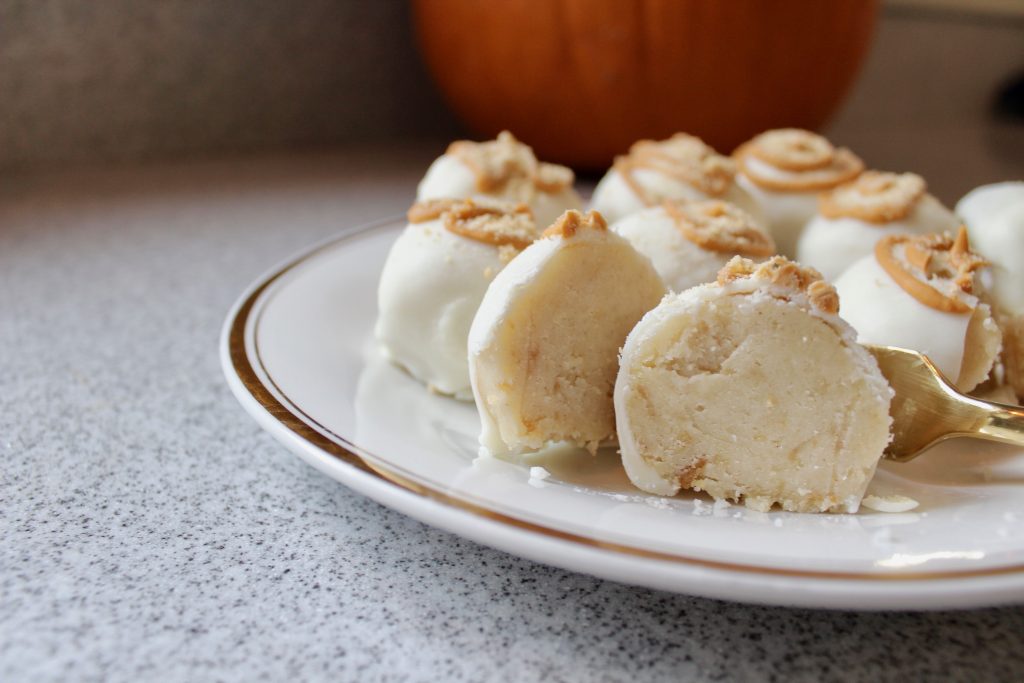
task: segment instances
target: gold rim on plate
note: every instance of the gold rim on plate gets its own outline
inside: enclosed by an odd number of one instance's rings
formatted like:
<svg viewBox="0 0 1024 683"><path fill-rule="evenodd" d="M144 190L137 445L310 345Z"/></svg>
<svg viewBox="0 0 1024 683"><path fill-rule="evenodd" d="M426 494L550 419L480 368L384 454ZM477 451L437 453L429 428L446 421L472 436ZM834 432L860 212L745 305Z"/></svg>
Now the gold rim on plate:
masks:
<svg viewBox="0 0 1024 683"><path fill-rule="evenodd" d="M303 412L276 384L264 366L263 370L276 391L293 405L298 414L282 403L260 379L245 347L245 331L255 305L273 284L313 257L347 240L396 223L397 218L369 224L345 233L301 255L264 278L239 305L230 321L226 338L231 365L246 391L278 423L322 452L362 472L399 488L408 493L502 525L587 547L614 553L713 570L782 577L840 580L892 581L942 580L996 576L1024 572L1024 565L978 569L923 572L876 573L786 569L713 560L673 553L662 552L598 539L546 526L489 509L481 505L415 481L395 470L373 462L354 452L362 449L336 434L332 439L311 426L316 425L326 432L331 431ZM375 460L386 462L384 458L374 455ZM259 363L258 344L255 349Z"/></svg>

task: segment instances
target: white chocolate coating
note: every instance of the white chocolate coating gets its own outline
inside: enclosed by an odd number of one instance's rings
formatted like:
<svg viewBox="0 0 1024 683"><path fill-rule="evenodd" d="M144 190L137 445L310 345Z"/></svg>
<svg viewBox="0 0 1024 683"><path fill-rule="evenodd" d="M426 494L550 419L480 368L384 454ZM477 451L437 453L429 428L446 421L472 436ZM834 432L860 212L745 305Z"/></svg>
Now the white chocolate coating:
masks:
<svg viewBox="0 0 1024 683"><path fill-rule="evenodd" d="M468 339L469 377L481 422L481 434L479 439L482 455L510 455L508 448L502 439L497 421L477 387L476 368L473 358L490 346L500 324L518 292L524 288L544 266L545 262L554 255L560 244L560 239L540 239L513 259L502 272L502 276L494 288L490 288L485 294L470 327Z"/></svg>
<svg viewBox="0 0 1024 683"><path fill-rule="evenodd" d="M927 306L902 289L878 263L873 254L860 259L844 271L834 284L840 299L840 316L855 328L859 343L901 347L917 351L928 357L946 377L955 382L959 376L964 355L965 341L972 314L943 312Z"/></svg>
<svg viewBox="0 0 1024 683"><path fill-rule="evenodd" d="M767 225L759 204L744 190L734 182L721 196L710 197L692 185L670 177L651 169L640 168L633 171L633 178L654 197L660 201L665 199L680 200L695 200L716 198L735 204L752 215L763 226ZM604 176L595 189L591 203L591 208L600 212L610 224L648 207L623 178L617 169L612 168Z"/></svg>
<svg viewBox="0 0 1024 683"><path fill-rule="evenodd" d="M925 194L903 220L877 224L850 217L830 218L817 214L807 225L797 244L797 259L801 264L817 269L827 281L834 281L848 267L856 261L871 254L877 241L884 236L899 233L920 234L937 232L954 231L959 225L957 217L930 194Z"/></svg>
<svg viewBox="0 0 1024 683"><path fill-rule="evenodd" d="M384 266L378 289L378 317L375 333L389 357L433 389L466 401L472 398L467 358L467 339L471 323L489 283L504 266L497 247L460 236L447 230L439 219L421 223L409 224L393 245Z"/></svg>
<svg viewBox="0 0 1024 683"><path fill-rule="evenodd" d="M780 254L795 259L799 237L807 224L817 213L818 191L800 192L780 192L761 187L740 173L736 178L737 184L749 194L760 207L769 231L775 241ZM765 167L762 175L768 176L785 173L755 158L751 158L745 163Z"/></svg>
<svg viewBox="0 0 1024 683"><path fill-rule="evenodd" d="M438 199L495 199L507 201L520 201L519 197L496 194L479 193L476 188L476 178L472 170L456 157L446 153L433 162L418 187L417 200ZM543 229L553 223L565 210L582 208L582 199L571 186L557 193L535 192L533 198L527 202L533 212L537 225Z"/></svg>
<svg viewBox="0 0 1024 683"><path fill-rule="evenodd" d="M660 205L631 214L612 225L610 229L627 239L635 249L649 258L667 287L673 291L682 291L696 285L715 280L718 271L736 254L706 250L684 237L679 230L674 219Z"/></svg>
<svg viewBox="0 0 1024 683"><path fill-rule="evenodd" d="M955 207L956 214L967 224L969 229L973 223L981 224L1008 207L1024 202L1024 181L1009 181L980 186L970 191L959 200Z"/></svg>
<svg viewBox="0 0 1024 683"><path fill-rule="evenodd" d="M972 249L991 263L992 281L990 291L998 307L1008 315L1024 314L1024 182L1016 181L983 186L973 190L962 198L956 206L956 212L967 224Z"/></svg>

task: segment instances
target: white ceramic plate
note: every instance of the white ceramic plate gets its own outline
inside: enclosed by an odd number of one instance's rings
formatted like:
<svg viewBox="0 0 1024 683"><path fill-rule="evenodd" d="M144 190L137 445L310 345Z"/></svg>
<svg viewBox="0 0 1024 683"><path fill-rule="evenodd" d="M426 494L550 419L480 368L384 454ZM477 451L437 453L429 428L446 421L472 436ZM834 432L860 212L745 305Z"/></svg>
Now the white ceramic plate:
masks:
<svg viewBox="0 0 1024 683"><path fill-rule="evenodd" d="M405 222L393 220L350 231L273 270L245 292L226 320L222 341L222 362L229 384L246 410L281 443L329 476L397 511L474 540L537 561L624 582L709 597L774 604L861 609L927 609L1018 602L1024 598L1024 451L977 441L950 442L907 465L884 463L871 487L879 494L898 493L920 501L916 511L896 514L814 515L779 512L760 513L689 494L670 499L642 494L630 486L612 450L594 457L576 452L552 453L537 461L518 464L476 458L479 423L473 405L429 394L422 385L383 359L372 342L377 281L387 250ZM547 480L530 479L530 465L542 465L552 474Z"/></svg>

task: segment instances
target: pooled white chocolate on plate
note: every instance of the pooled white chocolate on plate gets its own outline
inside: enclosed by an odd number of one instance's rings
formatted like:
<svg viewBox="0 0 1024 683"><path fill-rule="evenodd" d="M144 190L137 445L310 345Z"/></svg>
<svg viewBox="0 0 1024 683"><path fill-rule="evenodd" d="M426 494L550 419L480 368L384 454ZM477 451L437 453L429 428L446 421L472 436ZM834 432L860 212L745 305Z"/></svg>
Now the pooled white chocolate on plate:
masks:
<svg viewBox="0 0 1024 683"><path fill-rule="evenodd" d="M632 483L644 491L669 497L684 488L707 492L717 500L741 501L750 508L766 511L775 505L797 512L855 512L889 439L891 390L872 356L855 341L855 331L836 315L840 304L833 288L816 273L778 256L760 265L737 256L721 272L717 281L668 296L636 325L623 348L614 397L622 462Z"/></svg>
<svg viewBox="0 0 1024 683"><path fill-rule="evenodd" d="M735 204L752 215L758 223L763 225L764 221L758 205L735 181L735 165L731 159L721 155L697 137L681 133L663 141L642 140L632 145L628 155L617 157L613 166L595 188L591 205L609 221L613 223L632 213L661 204L665 200L720 199Z"/></svg>
<svg viewBox="0 0 1024 683"><path fill-rule="evenodd" d="M999 353L1001 336L989 307L975 296L975 272L985 266L985 261L970 251L966 230L962 227L956 237L949 233L938 235L889 235L878 241L872 254L856 262L836 281L836 288L843 303L842 317L856 329L860 343L905 348L919 352L928 357L944 375L962 391L970 391L987 378Z"/></svg>
<svg viewBox="0 0 1024 683"><path fill-rule="evenodd" d="M864 170L864 163L847 148L836 148L824 137L802 129L777 129L761 133L739 147L733 154L737 167L737 183L760 204L771 233L777 244L779 253L791 258L796 256L797 241L804 227L817 212L818 194L855 178Z"/></svg>
<svg viewBox="0 0 1024 683"><path fill-rule="evenodd" d="M531 208L538 225L546 227L566 210L582 208L582 200L573 188L574 174L568 167L538 161L530 147L518 141L511 133L504 131L494 140L485 142L457 141L451 144L446 153L434 161L418 187L417 199L477 198L508 201L526 204Z"/></svg>
<svg viewBox="0 0 1024 683"><path fill-rule="evenodd" d="M924 234L955 230L959 224L954 214L926 191L926 184L921 177L911 173L898 174L868 170L855 179L821 195L817 214L808 224L798 240L797 253L799 263L818 269L827 280L833 281L853 262L872 253L875 243L883 237L893 234Z"/></svg>
<svg viewBox="0 0 1024 683"><path fill-rule="evenodd" d="M672 201L666 200L661 205L632 214L612 225L611 229L628 240L641 253L649 258L669 289L679 291L714 280L722 267L735 255L764 258L775 254L775 245L772 239L749 214L735 206L720 200L690 200Z"/></svg>
<svg viewBox="0 0 1024 683"><path fill-rule="evenodd" d="M599 213L568 212L509 264L489 286L469 333L470 378L482 425L481 452L501 458L540 449L551 443L567 443L592 449L615 438L615 419L611 396L618 365L618 351L632 326L665 295L664 285L648 259L634 250L626 240L609 231Z"/></svg>
<svg viewBox="0 0 1024 683"><path fill-rule="evenodd" d="M1004 380L1013 390L1019 400L1024 399L1024 182L1016 181L982 186L970 192L957 203L956 210L966 223L973 248L991 264L991 282L988 289L1003 336L1002 360Z"/></svg>
<svg viewBox="0 0 1024 683"><path fill-rule="evenodd" d="M535 240L540 233L527 206L502 203L483 204L469 200L434 200L415 203L409 212L409 223L389 252L379 283L376 336L391 359L436 391L466 400L471 398L467 353L467 339L471 323L488 285L511 258Z"/></svg>

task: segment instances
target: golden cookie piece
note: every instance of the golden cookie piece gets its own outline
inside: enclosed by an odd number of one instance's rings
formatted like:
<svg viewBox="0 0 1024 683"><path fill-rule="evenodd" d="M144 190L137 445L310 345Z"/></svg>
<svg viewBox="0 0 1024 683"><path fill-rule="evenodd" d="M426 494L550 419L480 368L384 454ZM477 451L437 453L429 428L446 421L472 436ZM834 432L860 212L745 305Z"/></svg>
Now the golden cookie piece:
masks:
<svg viewBox="0 0 1024 683"><path fill-rule="evenodd" d="M638 183L633 175L636 170L644 169L651 170L692 186L708 196L718 196L724 194L734 182L735 168L733 160L719 154L699 138L683 133L678 133L663 141L642 140L633 144L628 155L617 157L612 168L618 171L626 183L645 205L654 206L665 198L656 196Z"/></svg>
<svg viewBox="0 0 1024 683"><path fill-rule="evenodd" d="M966 313L974 310L974 305L963 300L961 294L972 294L974 287L974 275L976 270L987 265L985 260L970 250L966 228L961 226L955 238L951 233L912 236L908 235L887 235L876 243L874 252L877 262L899 287L923 304L937 310L952 313Z"/></svg>
<svg viewBox="0 0 1024 683"><path fill-rule="evenodd" d="M715 199L691 201L665 201L663 206L667 214L674 220L679 231L686 239L703 248L713 251L763 257L777 253L774 241L756 222L750 214L727 202Z"/></svg>
<svg viewBox="0 0 1024 683"><path fill-rule="evenodd" d="M925 194L926 182L918 175L911 173L900 174L876 171L866 171L854 180L839 186L819 198L819 211L824 216L831 219L847 217L878 224L896 221L906 218Z"/></svg>

